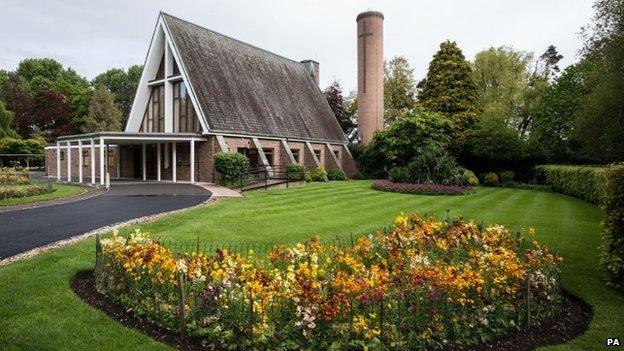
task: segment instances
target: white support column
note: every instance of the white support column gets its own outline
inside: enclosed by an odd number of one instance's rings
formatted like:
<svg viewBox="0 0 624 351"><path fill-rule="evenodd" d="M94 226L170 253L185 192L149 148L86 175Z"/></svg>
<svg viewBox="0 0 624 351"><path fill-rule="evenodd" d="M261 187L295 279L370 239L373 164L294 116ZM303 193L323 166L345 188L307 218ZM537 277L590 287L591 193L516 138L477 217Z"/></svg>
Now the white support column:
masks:
<svg viewBox="0 0 624 351"><path fill-rule="evenodd" d="M190 181L191 183L195 183L195 140L191 138L190 145Z"/></svg>
<svg viewBox="0 0 624 351"><path fill-rule="evenodd" d="M157 181L160 182L161 180L161 143L157 143L156 145L157 149Z"/></svg>
<svg viewBox="0 0 624 351"><path fill-rule="evenodd" d="M95 186L95 140L91 138L90 143L90 161L91 179L91 184Z"/></svg>
<svg viewBox="0 0 624 351"><path fill-rule="evenodd" d="M70 182L71 182L71 141L67 141L67 181Z"/></svg>
<svg viewBox="0 0 624 351"><path fill-rule="evenodd" d="M319 158L316 155L312 146L310 142L307 141L305 142L308 149L309 153L311 153L313 159L317 167L321 165L320 162Z"/></svg>
<svg viewBox="0 0 624 351"><path fill-rule="evenodd" d="M294 156L286 139L281 139L281 142L284 149L288 157L291 164L295 164L297 163L295 159L294 160Z"/></svg>
<svg viewBox="0 0 624 351"><path fill-rule="evenodd" d="M100 185L105 185L105 177L106 179L105 170L105 165L104 148L105 148L104 144L104 140L101 136L99 141L99 145L100 173Z"/></svg>
<svg viewBox="0 0 624 351"><path fill-rule="evenodd" d="M119 179L121 178L121 145L117 144L115 149L116 151L115 156L116 154L116 178Z"/></svg>
<svg viewBox="0 0 624 351"><path fill-rule="evenodd" d="M174 183L177 182L177 146L176 142L173 142L172 145L172 180Z"/></svg>
<svg viewBox="0 0 624 351"><path fill-rule="evenodd" d="M82 183L83 181L83 166L82 147L82 140L78 140L78 157L79 177L79 183Z"/></svg>
<svg viewBox="0 0 624 351"><path fill-rule="evenodd" d="M174 132L173 104L173 84L169 81L165 79L173 74L173 68L174 60L173 55L168 43L165 41L164 55L165 59L165 71L164 96L165 100L164 102L165 116L164 114L165 126L164 131L168 133Z"/></svg>
<svg viewBox="0 0 624 351"><path fill-rule="evenodd" d="M146 168L146 145L144 142L142 145L142 177L143 181L146 181L146 173L147 175Z"/></svg>
<svg viewBox="0 0 624 351"><path fill-rule="evenodd" d="M60 143L61 142L57 141L56 146L56 161L57 165L56 170L57 181L60 181L61 179L61 166L60 151L61 153Z"/></svg>

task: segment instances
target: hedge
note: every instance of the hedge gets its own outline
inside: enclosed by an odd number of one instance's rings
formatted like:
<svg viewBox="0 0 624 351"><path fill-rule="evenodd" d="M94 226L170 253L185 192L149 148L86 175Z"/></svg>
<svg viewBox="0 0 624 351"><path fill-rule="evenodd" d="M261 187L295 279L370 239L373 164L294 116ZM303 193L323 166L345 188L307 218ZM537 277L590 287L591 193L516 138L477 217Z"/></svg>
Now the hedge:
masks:
<svg viewBox="0 0 624 351"><path fill-rule="evenodd" d="M624 290L624 187L624 163L620 163L606 168L604 175L605 180L604 187L605 194L603 208L606 214L604 222L605 231L603 234L602 252L601 263L608 273L609 285L620 290Z"/></svg>
<svg viewBox="0 0 624 351"><path fill-rule="evenodd" d="M221 173L223 177L222 181L226 182L230 182L237 179L241 173L249 168L250 164L249 160L246 156L239 153L219 152L214 155L214 165L216 170Z"/></svg>
<svg viewBox="0 0 624 351"><path fill-rule="evenodd" d="M536 180L542 184L548 185L553 191L580 198L596 204L601 204L605 196L606 167L590 166L550 165L541 165L535 167Z"/></svg>

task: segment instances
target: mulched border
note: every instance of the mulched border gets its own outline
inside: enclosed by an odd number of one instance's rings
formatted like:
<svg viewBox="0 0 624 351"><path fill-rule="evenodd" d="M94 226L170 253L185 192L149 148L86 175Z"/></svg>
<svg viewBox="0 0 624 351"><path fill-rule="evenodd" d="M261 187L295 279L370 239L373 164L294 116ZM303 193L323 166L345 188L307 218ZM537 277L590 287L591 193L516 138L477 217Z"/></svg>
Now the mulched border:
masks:
<svg viewBox="0 0 624 351"><path fill-rule="evenodd" d="M467 348L449 348L446 350L463 351L529 351L540 347L564 343L580 335L586 331L593 317L593 308L583 301L564 290L563 294L565 299L562 314L552 319L538 323L530 328L517 332L510 333L487 343ZM207 349L200 341L190 338L176 331L165 328L130 314L122 305L111 300L95 290L93 270L87 271L80 271L70 280L70 286L74 293L89 305L105 313L112 319L125 326L139 331L162 343L181 350L198 351Z"/></svg>
<svg viewBox="0 0 624 351"><path fill-rule="evenodd" d="M403 183L393 182L389 180L375 180L371 186L373 189L383 191L401 193L423 195L445 195L452 196L471 194L473 191L472 187L468 186L452 185L432 184L416 183Z"/></svg>

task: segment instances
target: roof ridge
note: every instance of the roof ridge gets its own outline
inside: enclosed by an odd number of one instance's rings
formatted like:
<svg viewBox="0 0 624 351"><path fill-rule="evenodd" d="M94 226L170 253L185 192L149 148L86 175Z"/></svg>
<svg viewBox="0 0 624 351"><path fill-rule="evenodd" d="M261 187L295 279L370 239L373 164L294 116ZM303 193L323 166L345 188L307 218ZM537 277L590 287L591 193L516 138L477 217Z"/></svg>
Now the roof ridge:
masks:
<svg viewBox="0 0 624 351"><path fill-rule="evenodd" d="M282 59L295 63L302 65L302 63L293 59L284 56L257 46L243 41L239 39L221 33L211 29L195 23L189 21L162 11L160 11L161 15L164 15L181 21L210 32L215 34L226 38L240 43L250 47L267 53Z"/></svg>

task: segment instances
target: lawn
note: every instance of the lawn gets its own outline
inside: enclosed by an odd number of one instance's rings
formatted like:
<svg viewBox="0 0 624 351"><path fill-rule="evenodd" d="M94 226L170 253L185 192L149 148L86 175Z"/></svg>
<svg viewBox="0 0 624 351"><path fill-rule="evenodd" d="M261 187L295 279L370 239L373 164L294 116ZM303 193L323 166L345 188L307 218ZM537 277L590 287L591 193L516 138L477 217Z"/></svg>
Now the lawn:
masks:
<svg viewBox="0 0 624 351"><path fill-rule="evenodd" d="M28 204L36 202L49 201L80 194L83 192L83 188L80 186L62 184L58 184L54 183L53 186L54 191L50 193L24 197L14 198L0 199L0 206L8 206L17 205Z"/></svg>
<svg viewBox="0 0 624 351"><path fill-rule="evenodd" d="M202 240L222 241L226 239L234 243L265 243L301 241L316 233L326 238L367 232L373 228L388 224L396 213L417 211L444 215L447 208L454 215L503 224L515 229L531 226L536 227L538 239L564 256L563 279L565 286L595 307L595 317L587 333L567 344L548 350L597 350L603 348L605 337L624 336L624 295L606 288L602 281L598 263L602 213L598 207L574 198L558 194L516 189L484 188L471 195L451 197L422 196L373 191L368 181L350 181L327 184L314 184L301 188L248 192L245 199L221 200L216 204L173 215L142 227L157 236L182 242L195 241L199 235ZM94 256L94 240L91 239L0 268L0 344L5 350L56 349L75 350L171 350L137 332L121 327L102 313L92 309L75 297L68 286L68 281L78 270L92 268Z"/></svg>

